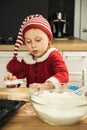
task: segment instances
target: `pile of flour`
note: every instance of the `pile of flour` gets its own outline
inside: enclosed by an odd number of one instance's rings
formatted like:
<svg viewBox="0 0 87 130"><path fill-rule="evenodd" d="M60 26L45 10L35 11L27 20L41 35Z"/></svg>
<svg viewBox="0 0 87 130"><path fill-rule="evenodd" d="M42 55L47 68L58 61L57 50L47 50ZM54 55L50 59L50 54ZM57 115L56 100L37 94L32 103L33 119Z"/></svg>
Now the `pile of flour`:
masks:
<svg viewBox="0 0 87 130"><path fill-rule="evenodd" d="M87 100L85 96L78 96L77 94L69 92L70 91L65 91L61 93L55 92L56 91L51 92L46 90L45 91L36 93L32 95L32 96L31 100L35 101L37 103L46 105L50 105L54 107L59 107L57 108L62 107L64 108L65 107L73 107L82 105L87 104Z"/></svg>

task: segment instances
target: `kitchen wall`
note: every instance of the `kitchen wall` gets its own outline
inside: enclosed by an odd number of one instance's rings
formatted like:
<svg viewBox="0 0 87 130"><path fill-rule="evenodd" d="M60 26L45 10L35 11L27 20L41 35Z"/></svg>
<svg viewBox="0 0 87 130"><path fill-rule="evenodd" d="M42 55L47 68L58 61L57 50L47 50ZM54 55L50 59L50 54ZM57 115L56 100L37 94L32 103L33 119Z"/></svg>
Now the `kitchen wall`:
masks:
<svg viewBox="0 0 87 130"><path fill-rule="evenodd" d="M0 36L2 35L6 36L7 35L14 36L12 37L16 38L20 25L24 18L28 15L36 13L40 13L41 14L49 20L49 19L53 12L57 12L59 11L66 12L67 19L66 17L66 19L68 24L67 28L67 32L71 35L73 35L74 27L74 0L42 0L44 1L40 0L30 0L32 1L28 0L13 0L15 1L9 0L0 0Z"/></svg>
<svg viewBox="0 0 87 130"><path fill-rule="evenodd" d="M26 16L32 14L40 13L41 14L45 17L48 18L48 1L46 0L6 0L8 1L4 0L0 0L0 35L11 35L15 37L16 37L17 34L21 23Z"/></svg>

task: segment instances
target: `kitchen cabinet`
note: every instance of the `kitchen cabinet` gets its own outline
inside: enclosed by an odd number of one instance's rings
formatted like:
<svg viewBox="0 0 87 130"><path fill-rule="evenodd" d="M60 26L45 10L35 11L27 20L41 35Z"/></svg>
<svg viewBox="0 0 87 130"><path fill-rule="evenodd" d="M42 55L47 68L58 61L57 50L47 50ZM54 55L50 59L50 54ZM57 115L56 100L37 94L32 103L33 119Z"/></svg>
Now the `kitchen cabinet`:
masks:
<svg viewBox="0 0 87 130"><path fill-rule="evenodd" d="M82 1L81 5L82 3L81 10L81 21L80 24L81 22L80 33L80 38L86 40L87 42L87 0L82 0Z"/></svg>
<svg viewBox="0 0 87 130"><path fill-rule="evenodd" d="M63 51L63 57L68 66L69 70L72 71L76 71L76 72L80 71L84 68L86 68L87 70L87 52L85 51L77 51L79 52L75 51Z"/></svg>
<svg viewBox="0 0 87 130"><path fill-rule="evenodd" d="M84 80L82 84L85 85L86 85L87 73L87 51L63 51L63 57L67 66L69 70L70 78L70 80L74 82L74 81L78 80L77 81L79 85L82 79Z"/></svg>
<svg viewBox="0 0 87 130"><path fill-rule="evenodd" d="M0 53L0 87L4 87L3 84L3 80L4 78L8 73L6 69L6 65L10 59L12 54L11 51L9 55L9 52L5 52L3 51L1 52Z"/></svg>

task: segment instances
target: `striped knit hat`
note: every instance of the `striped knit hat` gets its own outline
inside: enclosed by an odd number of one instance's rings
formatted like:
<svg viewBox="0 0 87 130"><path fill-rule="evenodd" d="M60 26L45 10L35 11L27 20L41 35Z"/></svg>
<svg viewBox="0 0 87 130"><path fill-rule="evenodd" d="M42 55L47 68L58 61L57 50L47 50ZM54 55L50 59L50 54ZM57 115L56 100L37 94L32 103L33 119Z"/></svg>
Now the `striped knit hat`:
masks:
<svg viewBox="0 0 87 130"><path fill-rule="evenodd" d="M52 34L51 28L49 23L43 16L39 14L34 14L36 15L31 15L26 17L22 23L20 28L19 31L16 41L14 51L14 53L15 57L18 53L18 47L19 49L20 45L23 45L24 41L23 39L24 37L25 32L32 28L36 28L41 30L45 32L48 36L51 41L53 37Z"/></svg>

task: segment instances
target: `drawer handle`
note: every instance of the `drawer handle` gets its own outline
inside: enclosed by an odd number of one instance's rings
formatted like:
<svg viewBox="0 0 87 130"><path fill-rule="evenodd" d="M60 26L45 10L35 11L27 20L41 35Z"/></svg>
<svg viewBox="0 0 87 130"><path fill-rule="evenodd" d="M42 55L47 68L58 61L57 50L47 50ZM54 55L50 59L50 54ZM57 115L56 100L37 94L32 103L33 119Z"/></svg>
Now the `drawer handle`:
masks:
<svg viewBox="0 0 87 130"><path fill-rule="evenodd" d="M87 29L85 28L84 27L82 31L84 32L87 32Z"/></svg>
<svg viewBox="0 0 87 130"><path fill-rule="evenodd" d="M77 58L75 57L79 58L77 57L82 58L86 58L86 55L65 55L66 58L70 58L72 57L75 58L73 57Z"/></svg>

